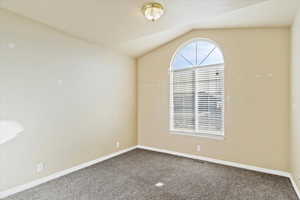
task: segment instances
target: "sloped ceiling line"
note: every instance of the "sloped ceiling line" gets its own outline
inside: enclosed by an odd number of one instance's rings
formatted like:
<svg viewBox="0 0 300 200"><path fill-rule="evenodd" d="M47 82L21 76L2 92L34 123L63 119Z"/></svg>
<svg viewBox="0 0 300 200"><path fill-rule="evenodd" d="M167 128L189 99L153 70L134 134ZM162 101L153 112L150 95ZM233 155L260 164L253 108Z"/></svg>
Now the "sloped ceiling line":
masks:
<svg viewBox="0 0 300 200"><path fill-rule="evenodd" d="M226 0L222 1L218 0L203 1L195 0L184 1L180 0L163 0L166 7L166 14L158 21L154 23L147 21L143 16L140 9L147 0L84 0L28 0L24 1L16 0L2 0L0 6L26 17L40 22L59 30L85 40L111 48L133 57L137 57L159 46L192 29L211 28L240 27L271 26L289 26L292 22L300 1L296 0L277 0Z"/></svg>

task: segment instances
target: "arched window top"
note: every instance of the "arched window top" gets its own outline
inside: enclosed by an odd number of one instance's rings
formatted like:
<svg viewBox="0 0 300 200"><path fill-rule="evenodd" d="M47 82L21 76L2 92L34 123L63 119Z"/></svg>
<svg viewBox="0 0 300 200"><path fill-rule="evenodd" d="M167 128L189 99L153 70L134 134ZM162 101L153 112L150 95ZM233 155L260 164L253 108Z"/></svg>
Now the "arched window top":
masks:
<svg viewBox="0 0 300 200"><path fill-rule="evenodd" d="M171 64L172 71L174 71L193 67L198 66L196 67L211 65L224 64L224 60L222 52L218 46L214 43L207 40L198 39L191 42L187 44L177 51L175 55Z"/></svg>

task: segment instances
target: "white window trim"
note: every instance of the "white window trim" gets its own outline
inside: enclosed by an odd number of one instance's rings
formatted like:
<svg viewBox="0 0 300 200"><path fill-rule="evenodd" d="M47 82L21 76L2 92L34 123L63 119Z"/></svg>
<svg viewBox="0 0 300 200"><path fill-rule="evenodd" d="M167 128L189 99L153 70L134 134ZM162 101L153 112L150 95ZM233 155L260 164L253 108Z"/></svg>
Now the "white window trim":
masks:
<svg viewBox="0 0 300 200"><path fill-rule="evenodd" d="M224 134L220 135L222 134L219 135L214 133L208 133L192 131L178 130L173 129L169 129L169 133L174 135L191 136L195 137L206 138L218 140L225 140L224 130L222 133Z"/></svg>

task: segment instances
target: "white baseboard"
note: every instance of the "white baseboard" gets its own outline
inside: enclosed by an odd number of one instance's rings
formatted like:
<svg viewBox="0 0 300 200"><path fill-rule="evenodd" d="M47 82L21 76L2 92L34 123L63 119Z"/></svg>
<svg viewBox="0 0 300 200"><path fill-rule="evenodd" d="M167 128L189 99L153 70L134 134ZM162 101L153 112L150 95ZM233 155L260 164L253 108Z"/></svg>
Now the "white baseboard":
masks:
<svg viewBox="0 0 300 200"><path fill-rule="evenodd" d="M289 177L295 191L299 199L300 199L300 191L295 181L293 176L291 174L290 177Z"/></svg>
<svg viewBox="0 0 300 200"><path fill-rule="evenodd" d="M205 161L218 164L234 167L260 172L275 175L281 176L289 178L296 193L299 199L300 200L300 193L299 189L296 184L292 175L288 172L277 170L263 168L250 165L241 164L239 163L221 160L206 157L189 154L183 153L162 149L155 148L151 147L138 145L137 147L138 149L142 149L152 151L169 154L182 157L189 158L197 160Z"/></svg>
<svg viewBox="0 0 300 200"><path fill-rule="evenodd" d="M71 173L98 163L117 156L125 153L132 150L137 148L137 146L136 146L110 154L106 156L101 157L95 160L90 161L76 166L62 171L58 172L46 177L39 179L23 185L17 186L15 187L2 192L0 192L0 199L2 199L12 195L26 190L37 186L39 185L50 181L66 175Z"/></svg>
<svg viewBox="0 0 300 200"><path fill-rule="evenodd" d="M210 162L223 165L235 167L249 170L261 172L269 174L277 175L286 177L290 177L290 173L283 171L269 169L257 167L255 166L247 165L234 162L227 161L210 158L206 157L189 154L181 153L178 152L161 149L144 146L137 146L138 148L147 150L159 152L188 158L204 161Z"/></svg>
<svg viewBox="0 0 300 200"><path fill-rule="evenodd" d="M254 171L281 176L289 178L300 200L300 194L299 189L296 184L293 177L290 173L283 171L269 169L248 165L238 163L234 162L220 160L206 157L189 154L181 153L173 151L143 146L138 145L106 156L98 158L98 159L84 163L74 167L55 173L51 175L31 182L20 186L18 186L2 192L0 192L0 199L5 198L12 195L34 187L47 182L58 178L76 171L90 166L103 161L125 153L135 149L135 148L164 153L193 159L210 162L223 165L235 167Z"/></svg>

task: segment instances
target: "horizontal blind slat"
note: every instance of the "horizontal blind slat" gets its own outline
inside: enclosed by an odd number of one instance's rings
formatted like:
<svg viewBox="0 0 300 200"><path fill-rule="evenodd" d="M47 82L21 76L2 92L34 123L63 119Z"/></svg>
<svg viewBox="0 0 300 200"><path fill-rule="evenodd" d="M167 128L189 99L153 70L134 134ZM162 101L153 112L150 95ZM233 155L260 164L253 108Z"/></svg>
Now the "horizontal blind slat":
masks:
<svg viewBox="0 0 300 200"><path fill-rule="evenodd" d="M172 120L172 129L178 130L189 131L208 132L212 134L220 134L223 132L224 116L224 65L218 65L216 66L211 66L202 68L198 67L194 69L192 68L188 70L171 72L170 86L171 90L170 97L170 120Z"/></svg>

